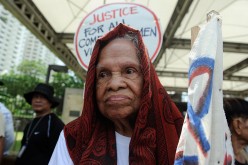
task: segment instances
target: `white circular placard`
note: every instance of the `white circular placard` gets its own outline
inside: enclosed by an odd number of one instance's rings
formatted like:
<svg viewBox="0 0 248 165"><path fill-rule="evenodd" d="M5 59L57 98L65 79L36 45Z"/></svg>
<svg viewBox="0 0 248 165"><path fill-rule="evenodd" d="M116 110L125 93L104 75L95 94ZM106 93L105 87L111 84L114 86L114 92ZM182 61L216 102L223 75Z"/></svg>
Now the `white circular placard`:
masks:
<svg viewBox="0 0 248 165"><path fill-rule="evenodd" d="M88 64L89 64L93 48L97 39L105 34L115 27L120 23L122 23L139 30L142 36L149 53L149 56L153 62L158 54L161 47L162 41L162 37L160 25L157 16L151 10L144 6L138 4L130 3L113 3L104 5L96 9L87 15L81 22L75 35L74 42L75 45L77 58L82 67L86 70L88 69Z"/></svg>

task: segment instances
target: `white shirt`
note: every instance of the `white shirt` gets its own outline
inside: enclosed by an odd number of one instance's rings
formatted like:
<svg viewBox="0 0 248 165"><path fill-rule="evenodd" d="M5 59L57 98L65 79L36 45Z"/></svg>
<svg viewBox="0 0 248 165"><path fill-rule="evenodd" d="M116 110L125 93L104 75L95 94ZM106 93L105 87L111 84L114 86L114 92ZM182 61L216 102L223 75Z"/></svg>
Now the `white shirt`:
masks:
<svg viewBox="0 0 248 165"><path fill-rule="evenodd" d="M0 137L5 137L5 123L4 118L2 113L0 111Z"/></svg>
<svg viewBox="0 0 248 165"><path fill-rule="evenodd" d="M62 130L59 137L58 141L54 150L52 156L50 160L49 165L73 165L73 163L67 149L66 143L63 130ZM116 132L116 136L117 154L117 164L120 165L128 165L129 163L129 146L131 138L129 137L124 136Z"/></svg>
<svg viewBox="0 0 248 165"><path fill-rule="evenodd" d="M72 161L68 152L65 139L63 129L60 134L59 138L56 145L51 158L49 164L50 165L74 165Z"/></svg>
<svg viewBox="0 0 248 165"><path fill-rule="evenodd" d="M129 146L131 138L129 137L124 136L116 132L115 131L116 139L117 155L117 165L129 165Z"/></svg>
<svg viewBox="0 0 248 165"><path fill-rule="evenodd" d="M5 123L5 131L4 135L5 137L4 146L5 144L4 149L4 155L7 155L11 147L14 142L15 138L14 133L14 127L12 114L10 110L8 109L7 108L4 104L0 103L0 111L3 115Z"/></svg>

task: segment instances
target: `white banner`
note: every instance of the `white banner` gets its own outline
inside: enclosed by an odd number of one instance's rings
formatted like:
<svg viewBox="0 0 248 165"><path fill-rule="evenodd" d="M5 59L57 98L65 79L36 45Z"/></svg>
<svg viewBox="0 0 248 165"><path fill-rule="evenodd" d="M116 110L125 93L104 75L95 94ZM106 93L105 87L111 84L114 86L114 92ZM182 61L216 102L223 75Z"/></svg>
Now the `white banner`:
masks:
<svg viewBox="0 0 248 165"><path fill-rule="evenodd" d="M212 13L211 18L201 29L194 43L189 55L190 57L189 79L188 94L188 99L187 114L186 114L181 135L177 149L175 159L175 165L191 164L198 165L230 165L234 163L234 160L230 134L223 107L222 80L223 82L223 46L221 28L221 18L213 13Z"/></svg>

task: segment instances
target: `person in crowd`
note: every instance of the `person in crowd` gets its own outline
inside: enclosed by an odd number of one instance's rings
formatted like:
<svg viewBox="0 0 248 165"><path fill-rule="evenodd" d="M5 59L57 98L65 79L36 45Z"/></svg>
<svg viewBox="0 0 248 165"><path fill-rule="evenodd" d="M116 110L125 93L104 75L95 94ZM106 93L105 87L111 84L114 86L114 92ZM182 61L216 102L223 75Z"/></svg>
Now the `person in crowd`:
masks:
<svg viewBox="0 0 248 165"><path fill-rule="evenodd" d="M175 153L181 130L183 119L182 115L173 102L160 82L153 66L151 62L139 31L127 26L123 24L119 25L102 37L98 39L94 47L88 69L86 80L84 102L83 112L80 117L66 125L61 134L49 163L51 165L93 164L112 165L116 164L120 165L135 164L147 164L151 165L160 164L173 165Z"/></svg>
<svg viewBox="0 0 248 165"><path fill-rule="evenodd" d="M13 145L15 139L14 130L13 117L11 112L4 104L0 102L0 111L3 115L5 123L5 133L4 150L4 154L5 156L9 154L9 150L10 150L12 145ZM4 85L5 84L1 81L0 80L0 85Z"/></svg>
<svg viewBox="0 0 248 165"><path fill-rule="evenodd" d="M248 144L248 102L243 99L239 98L225 98L224 101L224 109L229 127L231 132L231 137L232 143L235 159L235 165L248 165L248 156L246 150L245 152L246 147Z"/></svg>
<svg viewBox="0 0 248 165"><path fill-rule="evenodd" d="M49 161L53 151L58 139L60 133L64 126L64 123L52 112L52 108L58 107L59 103L54 96L54 88L47 84L40 83L35 87L33 91L24 94L24 97L29 104L32 105L32 109L34 110L36 116L25 128L23 137L21 143L21 148L18 154L15 165L47 165Z"/></svg>
<svg viewBox="0 0 248 165"><path fill-rule="evenodd" d="M4 151L4 144L5 130L5 123L4 118L2 113L0 111L0 165L2 164L3 155Z"/></svg>
<svg viewBox="0 0 248 165"><path fill-rule="evenodd" d="M5 140L4 151L4 155L8 155L12 145L13 145L15 138L14 131L14 127L12 114L10 110L2 103L0 103L0 111L3 115L5 122Z"/></svg>

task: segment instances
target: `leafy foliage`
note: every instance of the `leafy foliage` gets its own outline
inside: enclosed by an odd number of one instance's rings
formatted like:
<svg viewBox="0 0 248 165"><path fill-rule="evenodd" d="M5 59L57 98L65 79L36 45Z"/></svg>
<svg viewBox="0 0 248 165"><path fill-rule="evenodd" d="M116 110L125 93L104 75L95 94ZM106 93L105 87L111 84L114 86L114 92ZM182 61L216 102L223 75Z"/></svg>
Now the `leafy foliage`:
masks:
<svg viewBox="0 0 248 165"><path fill-rule="evenodd" d="M33 113L30 106L23 97L23 94L27 92L32 91L37 84L41 82L45 82L46 73L47 67L38 62L34 61L24 61L17 67L18 71L15 73L13 69L10 73L2 75L0 79L4 84L4 86L0 86L0 100L11 110L14 115L24 115L28 114L29 115ZM54 86L55 95L62 103L65 91L65 88L83 88L83 80L71 73L71 74L55 72L52 72L50 79L50 85ZM63 107L61 106L57 113L61 113Z"/></svg>
<svg viewBox="0 0 248 165"><path fill-rule="evenodd" d="M4 83L5 88L7 88L7 94L11 97L17 97L18 95L22 95L27 91L31 91L35 85L42 81L39 78L30 76L29 75L11 74L9 75L4 75L2 76L2 80Z"/></svg>
<svg viewBox="0 0 248 165"><path fill-rule="evenodd" d="M32 77L40 77L40 78L44 76L45 76L46 72L46 66L38 61L34 61L24 60L17 68L20 73L24 75L28 75Z"/></svg>
<svg viewBox="0 0 248 165"><path fill-rule="evenodd" d="M59 73L54 73L53 76L52 82L50 84L54 87L55 91L55 95L60 98L63 98L64 96L65 88L69 87L70 88L83 88L83 83L84 83L82 79L81 79L77 76L72 76L68 74L57 72Z"/></svg>

